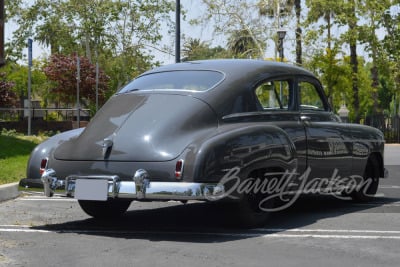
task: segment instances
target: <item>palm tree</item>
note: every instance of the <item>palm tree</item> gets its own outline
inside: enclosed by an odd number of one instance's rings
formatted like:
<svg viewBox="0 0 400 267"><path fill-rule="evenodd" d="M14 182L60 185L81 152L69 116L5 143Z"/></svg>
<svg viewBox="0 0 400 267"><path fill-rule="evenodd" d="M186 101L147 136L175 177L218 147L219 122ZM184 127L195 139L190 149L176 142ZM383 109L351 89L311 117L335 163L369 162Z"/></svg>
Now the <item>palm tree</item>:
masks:
<svg viewBox="0 0 400 267"><path fill-rule="evenodd" d="M332 47L333 40L331 31L333 26L333 20L336 14L337 4L337 0L314 1L316 0L306 0L306 5L308 6L309 10L307 17L307 24L311 23L316 22L322 17L326 23L325 27L327 31L327 50L328 69L325 73L332 73L333 68L336 63L335 57L337 53L337 48ZM333 107L333 89L336 77L330 76L332 75L327 75L327 81L326 85L327 91L327 95L330 103Z"/></svg>
<svg viewBox="0 0 400 267"><path fill-rule="evenodd" d="M296 19L296 61L297 65L301 66L302 64L302 38L301 19L301 0L295 0L294 3L295 7Z"/></svg>
<svg viewBox="0 0 400 267"><path fill-rule="evenodd" d="M255 39L254 35L250 31L246 29L237 30L232 32L228 40L228 47L234 56L241 58L258 58L262 57L265 45L262 41Z"/></svg>

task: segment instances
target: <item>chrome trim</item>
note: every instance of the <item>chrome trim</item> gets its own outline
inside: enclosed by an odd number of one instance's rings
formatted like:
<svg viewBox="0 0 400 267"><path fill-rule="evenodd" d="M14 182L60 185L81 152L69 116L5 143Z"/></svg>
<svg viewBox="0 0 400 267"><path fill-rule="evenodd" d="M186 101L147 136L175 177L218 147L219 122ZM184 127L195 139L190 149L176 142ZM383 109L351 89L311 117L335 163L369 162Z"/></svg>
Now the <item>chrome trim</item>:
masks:
<svg viewBox="0 0 400 267"><path fill-rule="evenodd" d="M66 195L72 197L74 197L75 185L77 179L104 179L108 180L108 197L111 198L116 198L118 194L120 178L119 177L115 175L111 176L103 176L101 175L97 176L93 175L87 176L81 176L71 175L66 178L65 183Z"/></svg>
<svg viewBox="0 0 400 267"><path fill-rule="evenodd" d="M50 169L45 171L42 180L44 184L45 192L45 196L52 197L55 189L54 185L64 185L65 187L67 197L74 197L75 185L77 179L108 179L108 198L125 198L141 200L217 200L225 197L225 189L223 185L211 183L174 182L151 182L147 171L141 169L136 172L133 181L123 181L116 175L109 176L103 175L94 175L86 176L72 175L67 177L65 181L57 179L56 175L54 170ZM50 194L47 192L53 192Z"/></svg>
<svg viewBox="0 0 400 267"><path fill-rule="evenodd" d="M150 182L149 177L149 175L146 170L140 169L135 172L133 179L135 186L136 195L138 199L144 199L146 196L146 190L149 186Z"/></svg>
<svg viewBox="0 0 400 267"><path fill-rule="evenodd" d="M109 138L105 138L103 141L102 148L102 155L105 159L107 157L107 153L109 153L109 149L113 146L113 140Z"/></svg>
<svg viewBox="0 0 400 267"><path fill-rule="evenodd" d="M62 187L65 185L64 181L62 180L58 180L56 176L56 172L52 169L46 169L43 173L41 177L42 183L43 181L44 192L45 196L50 197L54 196L54 192L57 188Z"/></svg>

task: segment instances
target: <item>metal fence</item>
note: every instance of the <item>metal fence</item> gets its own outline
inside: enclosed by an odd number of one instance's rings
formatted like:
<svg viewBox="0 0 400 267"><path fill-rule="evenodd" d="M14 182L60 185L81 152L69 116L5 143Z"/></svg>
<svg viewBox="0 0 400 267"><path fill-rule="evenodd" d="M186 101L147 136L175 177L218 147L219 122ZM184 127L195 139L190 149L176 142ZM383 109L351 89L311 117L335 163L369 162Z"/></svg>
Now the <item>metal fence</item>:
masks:
<svg viewBox="0 0 400 267"><path fill-rule="evenodd" d="M54 120L73 121L77 121L78 113L81 121L89 121L91 116L89 109L79 109L79 113L77 108L32 108L31 118L34 120ZM363 124L375 127L383 132L387 143L400 143L400 116L398 115L390 116L382 115L366 116L362 122ZM0 121L21 121L28 117L29 113L28 108L0 108Z"/></svg>
<svg viewBox="0 0 400 267"><path fill-rule="evenodd" d="M37 108L33 107L31 110L31 118L34 120L42 119L45 120L56 120L73 121L77 120L78 115L81 120L89 120L91 116L89 109L64 108ZM20 121L29 117L29 108L0 108L0 121Z"/></svg>
<svg viewBox="0 0 400 267"><path fill-rule="evenodd" d="M389 116L385 115L375 115L373 116L367 116L365 119L363 123L366 125L372 126L380 130L384 133L385 139L387 143L400 143L400 116L398 115Z"/></svg>

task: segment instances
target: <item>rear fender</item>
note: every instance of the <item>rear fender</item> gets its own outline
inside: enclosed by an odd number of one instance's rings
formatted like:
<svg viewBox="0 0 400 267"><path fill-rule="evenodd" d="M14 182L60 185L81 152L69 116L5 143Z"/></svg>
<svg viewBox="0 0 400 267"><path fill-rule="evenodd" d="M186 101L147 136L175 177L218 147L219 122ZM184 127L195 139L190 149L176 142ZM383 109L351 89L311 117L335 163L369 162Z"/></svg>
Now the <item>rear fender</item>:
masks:
<svg viewBox="0 0 400 267"><path fill-rule="evenodd" d="M275 126L245 125L236 124L234 128L230 125L220 127L218 134L204 141L192 154L188 153L187 158L193 157L193 160L188 161L195 163L191 166L193 173L193 177L195 181L204 182L219 182L223 177L227 173L234 168L240 168L239 174L241 178L247 178L250 173L255 170L262 169L278 168L284 170L294 170L297 166L297 159L295 147L293 143L285 131L280 128Z"/></svg>
<svg viewBox="0 0 400 267"><path fill-rule="evenodd" d="M43 159L47 157L49 161L48 165L51 166L52 155L53 151L62 143L73 138L75 138L80 135L84 128L80 128L73 130L64 132L56 135L48 139L37 146L35 148L31 153L27 166L27 172L26 174L28 179L40 179L41 176L39 171L42 158Z"/></svg>

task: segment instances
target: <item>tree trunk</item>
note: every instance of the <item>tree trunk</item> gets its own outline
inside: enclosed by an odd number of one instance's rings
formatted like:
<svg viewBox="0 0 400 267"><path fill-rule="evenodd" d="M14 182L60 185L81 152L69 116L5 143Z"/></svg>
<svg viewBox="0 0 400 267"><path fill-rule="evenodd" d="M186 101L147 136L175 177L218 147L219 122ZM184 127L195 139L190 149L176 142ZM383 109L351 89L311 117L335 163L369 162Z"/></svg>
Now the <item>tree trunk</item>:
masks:
<svg viewBox="0 0 400 267"><path fill-rule="evenodd" d="M301 66L302 64L302 38L301 19L301 0L295 0L295 4L296 22L297 27L296 30L296 61L297 65Z"/></svg>
<svg viewBox="0 0 400 267"><path fill-rule="evenodd" d="M352 67L352 83L353 97L354 119L356 123L360 123L360 116L359 111L360 107L359 98L358 75L358 69L357 46L357 22L355 6L354 0L353 0L351 4L351 12L349 20L349 24L350 40L349 42L350 46L350 63Z"/></svg>

